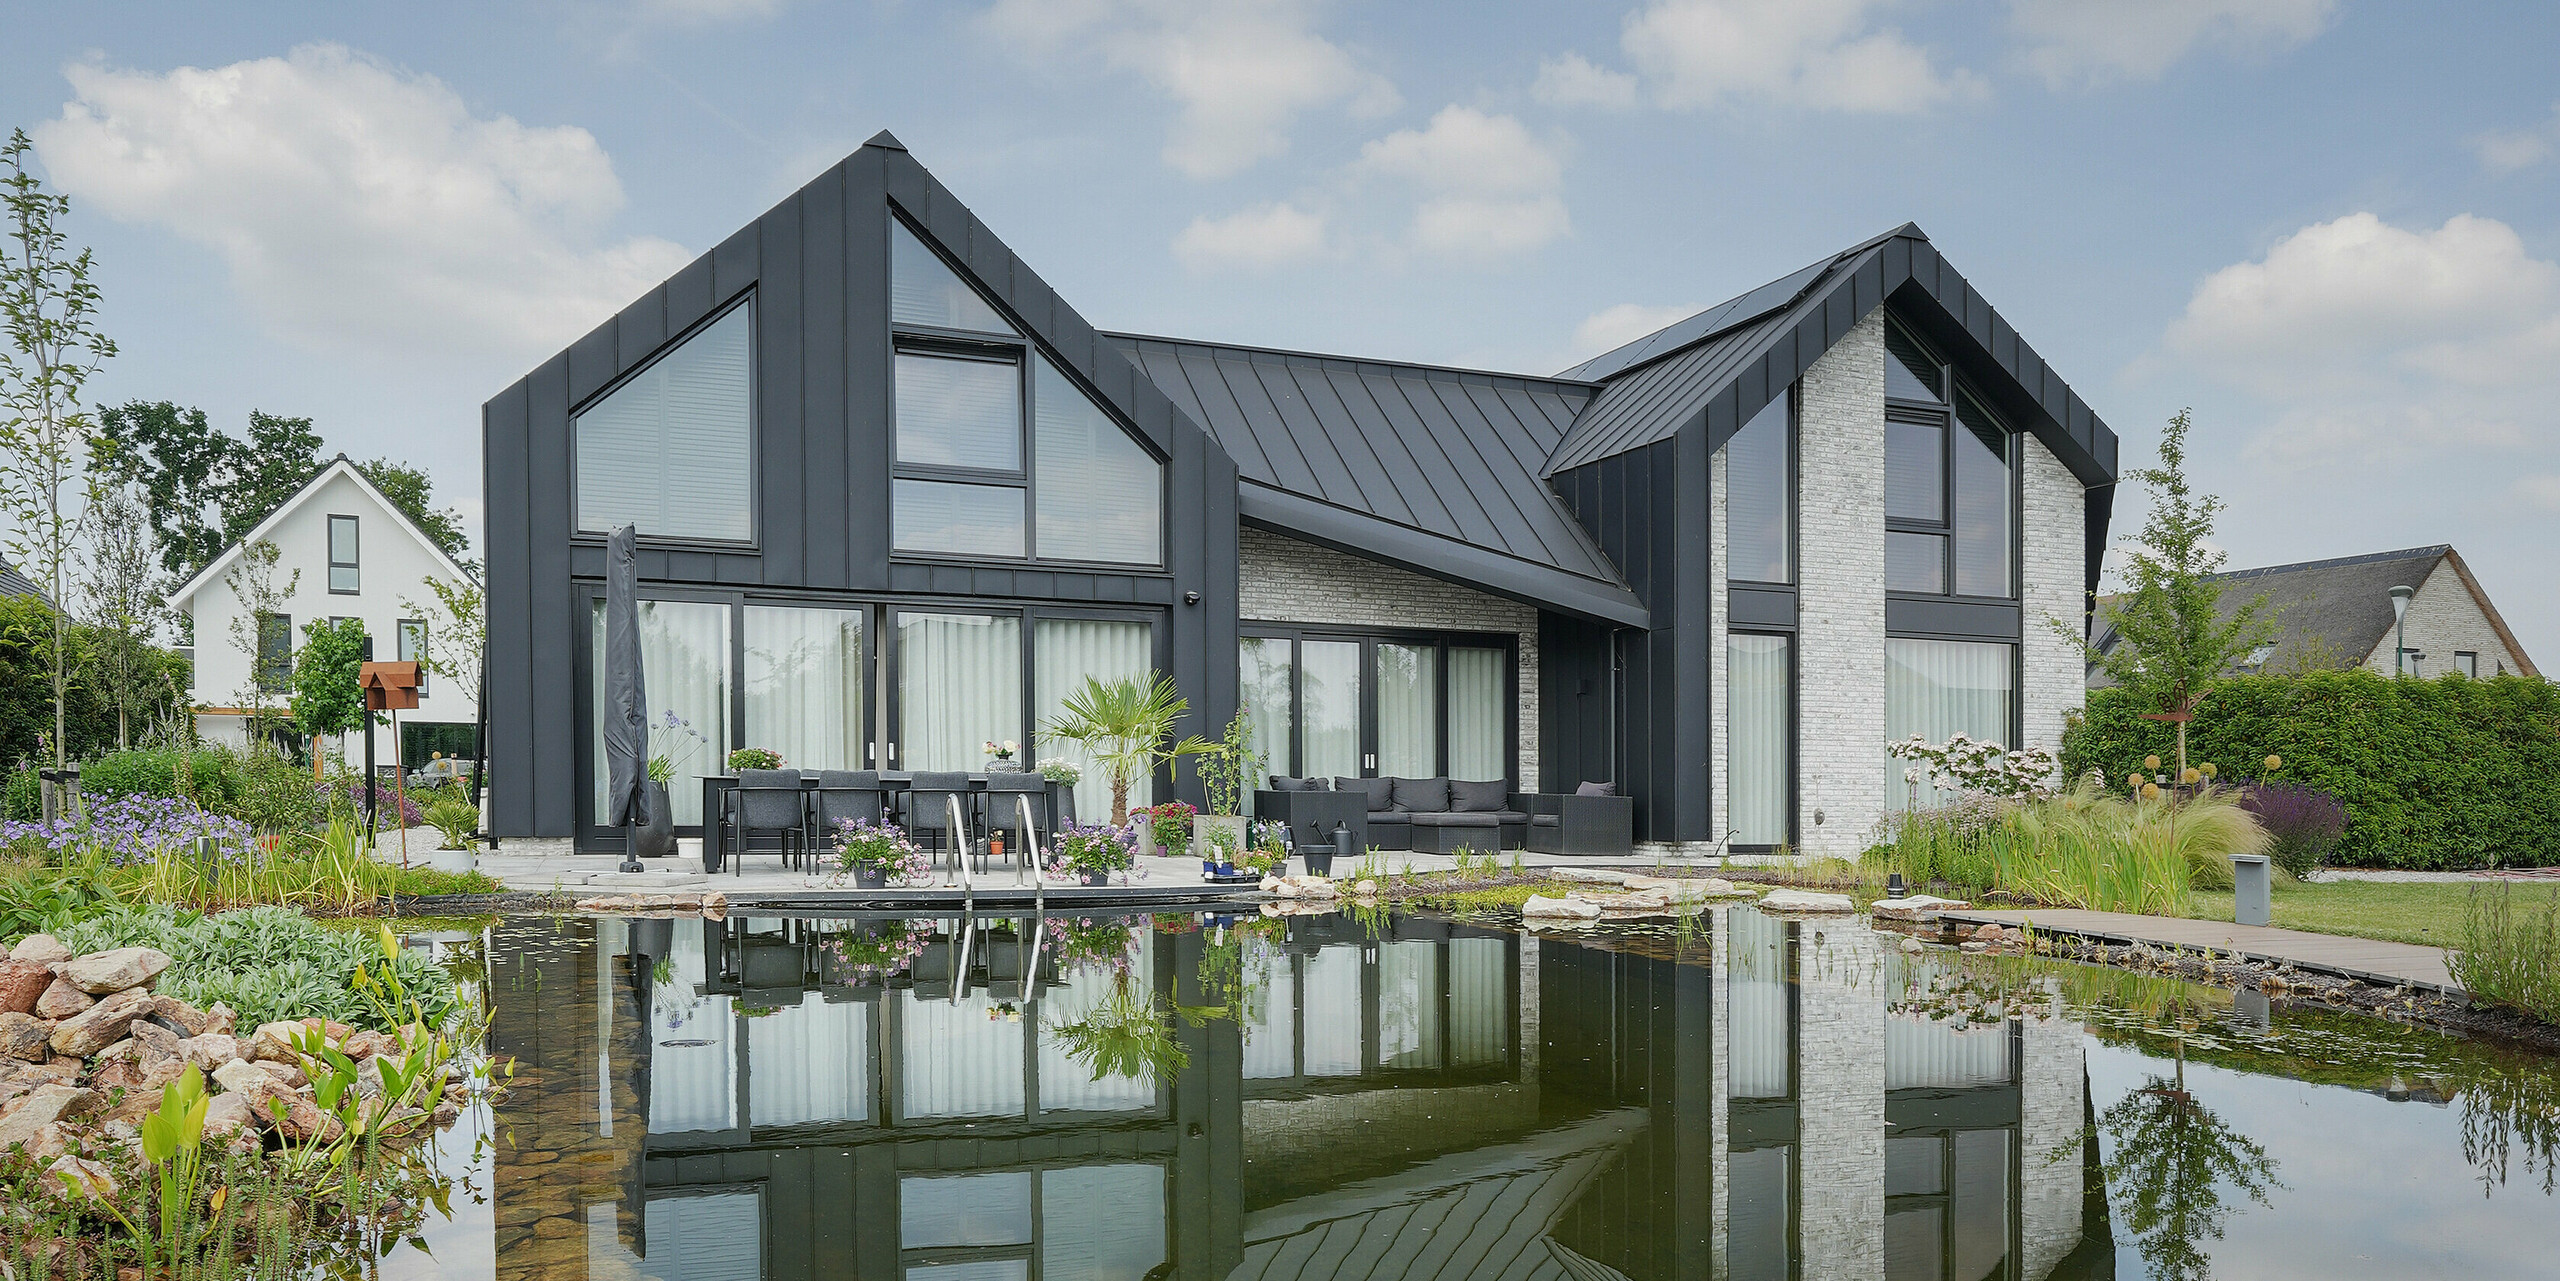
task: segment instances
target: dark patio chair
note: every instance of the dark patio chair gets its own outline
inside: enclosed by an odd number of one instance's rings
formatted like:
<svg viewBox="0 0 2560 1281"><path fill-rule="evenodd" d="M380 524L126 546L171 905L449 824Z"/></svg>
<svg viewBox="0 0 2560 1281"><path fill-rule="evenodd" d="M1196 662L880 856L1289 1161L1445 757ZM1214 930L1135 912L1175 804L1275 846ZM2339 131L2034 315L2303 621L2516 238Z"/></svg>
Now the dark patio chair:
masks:
<svg viewBox="0 0 2560 1281"><path fill-rule="evenodd" d="M795 857L805 864L808 851L807 808L798 770L744 770L739 772L739 784L728 793L729 817L735 840L730 850L733 874L740 873L754 834L767 831L779 834L785 867L793 866Z"/></svg>
<svg viewBox="0 0 2560 1281"><path fill-rule="evenodd" d="M906 829L910 838L935 854L935 862L939 865L942 851L949 850L955 860L950 866L959 869L958 857L968 849L976 819L974 794L967 773L923 771L914 773L905 799ZM958 798L960 830L953 831L950 800Z"/></svg>
<svg viewBox="0 0 2560 1281"><path fill-rule="evenodd" d="M1625 857L1633 852L1633 799L1624 795L1578 794L1535 794L1524 797L1532 807L1525 835L1527 850L1570 857Z"/></svg>
<svg viewBox="0 0 2560 1281"><path fill-rule="evenodd" d="M1036 773L990 772L984 796L985 829L989 834L1002 833L1008 861L1015 866L1037 869L1036 853L1044 829L1054 834L1055 820L1047 813L1049 797L1046 781ZM1024 831L1021 802L1027 800L1032 828Z"/></svg>
<svg viewBox="0 0 2560 1281"><path fill-rule="evenodd" d="M886 796L877 771L821 770L816 786L808 792L815 848L823 849L831 845L843 823L854 821L882 824L887 818Z"/></svg>

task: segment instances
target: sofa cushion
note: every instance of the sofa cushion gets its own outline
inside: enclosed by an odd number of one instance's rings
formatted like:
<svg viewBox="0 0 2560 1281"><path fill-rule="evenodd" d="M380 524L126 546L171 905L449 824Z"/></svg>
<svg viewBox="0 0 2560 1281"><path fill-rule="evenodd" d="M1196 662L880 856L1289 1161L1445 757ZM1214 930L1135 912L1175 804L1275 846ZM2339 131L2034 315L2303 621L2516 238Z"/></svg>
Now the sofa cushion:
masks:
<svg viewBox="0 0 2560 1281"><path fill-rule="evenodd" d="M1494 812L1493 816L1502 823L1514 825L1528 822L1532 816L1527 813L1508 809Z"/></svg>
<svg viewBox="0 0 2560 1281"><path fill-rule="evenodd" d="M1546 827L1559 826L1559 816L1552 814L1536 814L1529 817L1529 824L1533 826Z"/></svg>
<svg viewBox="0 0 2560 1281"><path fill-rule="evenodd" d="M1271 791L1332 791L1329 781L1323 778L1296 778L1273 774L1270 779Z"/></svg>
<svg viewBox="0 0 2560 1281"><path fill-rule="evenodd" d="M1392 780L1385 778L1361 778L1336 776L1332 781L1335 790L1348 793L1362 794L1366 796L1366 812L1373 814L1389 811L1392 807Z"/></svg>
<svg viewBox="0 0 2560 1281"><path fill-rule="evenodd" d="M1579 784L1574 794L1578 796L1614 796L1618 794L1615 782L1601 782L1585 781Z"/></svg>
<svg viewBox="0 0 2560 1281"><path fill-rule="evenodd" d="M1500 825L1499 814L1492 812L1417 812L1409 815L1410 824L1417 827L1467 828L1494 828Z"/></svg>
<svg viewBox="0 0 2560 1281"><path fill-rule="evenodd" d="M1393 809L1408 813L1441 813L1450 811L1450 781L1444 777L1422 778L1398 778L1391 778Z"/></svg>
<svg viewBox="0 0 2560 1281"><path fill-rule="evenodd" d="M1449 785L1450 795L1449 809L1455 812L1493 812L1503 810L1508 790L1508 781L1498 779L1487 781L1452 780Z"/></svg>
<svg viewBox="0 0 2560 1281"><path fill-rule="evenodd" d="M1370 828L1410 826L1415 815L1394 811L1383 811L1367 814L1366 822Z"/></svg>

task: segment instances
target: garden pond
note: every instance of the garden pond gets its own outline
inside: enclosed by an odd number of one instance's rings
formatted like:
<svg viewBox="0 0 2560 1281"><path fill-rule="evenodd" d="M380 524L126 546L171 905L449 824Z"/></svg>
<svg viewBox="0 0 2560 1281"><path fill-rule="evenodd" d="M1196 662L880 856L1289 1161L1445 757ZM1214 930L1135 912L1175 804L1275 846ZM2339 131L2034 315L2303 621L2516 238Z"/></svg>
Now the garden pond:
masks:
<svg viewBox="0 0 2560 1281"><path fill-rule="evenodd" d="M2560 1063L2387 1022L2121 971L2021 958L1911 952L1859 921L1783 919L1736 907L1673 924L1608 925L1564 935L1400 915L688 919L513 917L437 944L479 979L505 1092L440 1140L452 1210L378 1264L383 1277L1079 1281L1085 1278L2204 1278L2549 1276L2560 1241L2553 1160L2560 1143Z"/></svg>

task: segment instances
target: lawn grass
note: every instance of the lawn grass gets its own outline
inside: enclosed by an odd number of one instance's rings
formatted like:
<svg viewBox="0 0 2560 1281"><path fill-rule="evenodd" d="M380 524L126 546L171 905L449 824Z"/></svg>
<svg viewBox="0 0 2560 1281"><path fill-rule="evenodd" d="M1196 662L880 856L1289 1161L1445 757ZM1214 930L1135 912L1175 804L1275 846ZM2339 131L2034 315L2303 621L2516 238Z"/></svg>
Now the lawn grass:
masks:
<svg viewBox="0 0 2560 1281"><path fill-rule="evenodd" d="M2282 885L2273 894L2272 923L2276 927L2429 946L2458 946L2462 940L2467 910L2475 887L2471 883L2331 881ZM2235 902L2231 891L2194 890L2191 919L2232 921ZM2490 882L2480 882L2479 889L2493 894L2500 887ZM2522 886L2528 892L2538 887Z"/></svg>

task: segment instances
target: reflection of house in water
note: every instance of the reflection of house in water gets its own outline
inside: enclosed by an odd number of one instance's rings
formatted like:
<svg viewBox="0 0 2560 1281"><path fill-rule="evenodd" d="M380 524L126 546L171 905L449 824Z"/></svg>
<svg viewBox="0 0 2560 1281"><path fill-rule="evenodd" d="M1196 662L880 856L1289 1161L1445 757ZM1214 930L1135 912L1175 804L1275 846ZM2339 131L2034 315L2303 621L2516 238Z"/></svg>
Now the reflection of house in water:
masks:
<svg viewBox="0 0 2560 1281"><path fill-rule="evenodd" d="M1743 912L1714 917L1716 968L1647 956L1407 919L1377 938L1338 918L1297 918L1286 943L1247 953L1243 1018L1171 1022L1189 1063L1161 1080L1092 1075L1055 1034L1109 995L1112 976L1038 961L1016 921L945 922L900 987L831 985L813 921L601 923L606 989L528 993L497 975L500 1048L588 1074L582 1099L546 1083L547 1154L500 1156L501 1274L560 1276L694 1278L906 1277L924 1281L1133 1277L1814 1277L2047 1278L2082 1239L2084 1102L2078 1028L2041 1012L1970 1023L1890 1011L1905 961L1860 927L1798 925ZM1132 976L1182 1006L1202 1006L1203 934L1159 934L1140 925ZM585 1034L562 1036L575 1008L593 1021Z"/></svg>

